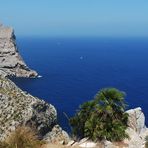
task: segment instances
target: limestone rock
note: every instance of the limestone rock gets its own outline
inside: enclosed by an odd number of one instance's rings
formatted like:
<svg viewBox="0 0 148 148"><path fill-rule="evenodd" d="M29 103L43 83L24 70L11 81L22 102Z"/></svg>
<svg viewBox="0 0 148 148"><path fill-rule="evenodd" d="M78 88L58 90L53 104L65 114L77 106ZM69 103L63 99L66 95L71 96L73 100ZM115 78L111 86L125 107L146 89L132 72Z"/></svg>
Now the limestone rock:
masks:
<svg viewBox="0 0 148 148"><path fill-rule="evenodd" d="M52 130L52 129L57 123L56 124L57 117L57 113L54 107L50 104L48 104L44 101L34 97L18 88L12 81L8 79L1 76L0 79L0 140L4 140L10 133L16 129L16 127L20 125L24 125L33 126L33 128L36 128L40 136L43 137L47 133Z"/></svg>
<svg viewBox="0 0 148 148"><path fill-rule="evenodd" d="M129 148L142 148L142 147L144 140L144 138L143 140L135 130L131 128L127 128L126 132L128 133L129 137L129 139L125 139L124 142L127 143Z"/></svg>
<svg viewBox="0 0 148 148"><path fill-rule="evenodd" d="M114 146L112 142L105 140L103 142L105 148L114 148Z"/></svg>
<svg viewBox="0 0 148 148"><path fill-rule="evenodd" d="M33 71L34 70L29 69L23 60L18 51L18 49L16 43L16 38L13 29L9 27L5 27L1 25L0 26L0 75L4 74L4 76L8 76L25 77L36 77L38 75L37 72Z"/></svg>
<svg viewBox="0 0 148 148"><path fill-rule="evenodd" d="M134 130L139 134L143 133L143 131L144 133L146 129L145 122L145 117L140 107L137 108L128 110L129 111L125 111L129 114L128 122L128 126Z"/></svg>
<svg viewBox="0 0 148 148"><path fill-rule="evenodd" d="M79 147L84 148L94 148L98 145L96 143L87 141L88 142L85 142L79 145Z"/></svg>
<svg viewBox="0 0 148 148"><path fill-rule="evenodd" d="M70 140L66 146L68 147L72 146L75 142L74 140Z"/></svg>
<svg viewBox="0 0 148 148"><path fill-rule="evenodd" d="M43 139L48 142L50 143L61 144L68 144L70 140L69 135L64 131L62 129L59 125L55 125L52 130L53 131L48 132L44 137Z"/></svg>

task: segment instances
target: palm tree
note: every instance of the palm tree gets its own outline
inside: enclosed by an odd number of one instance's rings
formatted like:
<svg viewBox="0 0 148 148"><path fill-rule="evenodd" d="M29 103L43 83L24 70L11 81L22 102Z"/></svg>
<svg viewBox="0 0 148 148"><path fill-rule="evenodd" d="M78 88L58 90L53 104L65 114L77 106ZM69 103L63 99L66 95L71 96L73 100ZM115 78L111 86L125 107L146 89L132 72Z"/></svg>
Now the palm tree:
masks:
<svg viewBox="0 0 148 148"><path fill-rule="evenodd" d="M128 136L125 131L127 127L128 114L126 113L125 112L126 104L124 100L125 94L125 93L114 88L106 88L101 90L96 94L96 95L94 99L83 104L82 104L74 117L70 119L70 123L73 129L73 133L76 135L83 137L88 137L91 139L95 140L99 140L106 139L112 141L119 141L123 139L128 137Z"/></svg>

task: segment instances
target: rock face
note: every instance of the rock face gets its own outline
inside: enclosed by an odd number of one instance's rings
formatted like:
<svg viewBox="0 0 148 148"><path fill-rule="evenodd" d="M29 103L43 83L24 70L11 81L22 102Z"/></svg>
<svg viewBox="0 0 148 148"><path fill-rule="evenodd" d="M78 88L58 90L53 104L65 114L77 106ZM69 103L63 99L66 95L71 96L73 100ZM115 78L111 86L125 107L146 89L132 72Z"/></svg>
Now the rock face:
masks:
<svg viewBox="0 0 148 148"><path fill-rule="evenodd" d="M128 122L128 126L133 129L133 130L139 134L141 134L145 132L146 131L145 118L144 114L143 113L141 108L139 107L137 108L128 110L127 112L129 115Z"/></svg>
<svg viewBox="0 0 148 148"><path fill-rule="evenodd" d="M23 60L18 51L17 47L14 33L13 29L9 27L5 27L1 25L0 26L0 75L7 76L25 77L36 77L37 75L38 74L34 71L29 69Z"/></svg>
<svg viewBox="0 0 148 148"><path fill-rule="evenodd" d="M144 113L143 113L141 108L139 107L137 108L128 110L127 112L129 115L128 122L128 126L129 126L127 130L126 131L128 134L130 138L131 139L126 139L125 142L128 143L129 147L130 148L140 148L144 147L145 142L145 138L147 134L148 136L148 128L146 128L145 122L145 118Z"/></svg>
<svg viewBox="0 0 148 148"><path fill-rule="evenodd" d="M51 143L55 143L66 144L68 143L70 139L69 140L69 135L64 131L62 129L59 125L55 125L52 130L53 131L48 132L43 138L44 140Z"/></svg>
<svg viewBox="0 0 148 148"><path fill-rule="evenodd" d="M57 123L57 113L54 107L50 104L48 104L44 101L34 97L24 92L20 89L10 80L1 76L0 77L0 140L4 140L11 132L15 130L17 126L22 125L27 125L37 129L38 132L41 138L46 135L49 132L48 136L51 137L53 128L54 126L54 130ZM64 138L64 133L62 129L60 128L57 133L62 135L62 133ZM57 136L54 132L54 136L51 138L57 137Z"/></svg>
<svg viewBox="0 0 148 148"><path fill-rule="evenodd" d="M19 126L28 126L32 127L36 129L41 139L46 138L46 140L52 142L52 140L57 138L58 136L59 143L62 139L62 141L66 142L69 138L66 132L63 131L59 125L57 125L57 114L56 109L52 105L47 103L44 101L32 96L28 93L24 92L19 88L10 80L6 77L8 76L23 77L36 77L38 74L34 71L28 68L19 53L16 44L14 32L12 28L8 27L4 27L4 26L0 24L0 140L4 140L7 136Z"/></svg>

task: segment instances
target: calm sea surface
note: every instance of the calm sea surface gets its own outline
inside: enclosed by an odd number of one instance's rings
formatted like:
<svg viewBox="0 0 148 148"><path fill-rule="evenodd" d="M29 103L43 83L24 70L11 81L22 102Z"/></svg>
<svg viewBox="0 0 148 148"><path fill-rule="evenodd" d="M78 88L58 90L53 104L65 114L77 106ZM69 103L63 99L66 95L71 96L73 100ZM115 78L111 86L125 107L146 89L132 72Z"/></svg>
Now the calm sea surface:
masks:
<svg viewBox="0 0 148 148"><path fill-rule="evenodd" d="M148 125L148 39L137 39L139 38L131 39L126 39L120 38L121 39L98 38L72 38L68 39L64 38L62 39L40 38L18 38L17 41L20 51L24 59L29 66L37 71L42 77L37 79L15 79L14 82L24 90L27 91L33 95L43 99L48 102L53 104L57 108L59 121L63 128L67 130L67 120L63 113L64 112L69 116L73 115L75 111L82 102L92 99L99 89L106 87L115 87L127 93L126 100L130 108L138 107L141 106L147 118L145 119Z"/></svg>

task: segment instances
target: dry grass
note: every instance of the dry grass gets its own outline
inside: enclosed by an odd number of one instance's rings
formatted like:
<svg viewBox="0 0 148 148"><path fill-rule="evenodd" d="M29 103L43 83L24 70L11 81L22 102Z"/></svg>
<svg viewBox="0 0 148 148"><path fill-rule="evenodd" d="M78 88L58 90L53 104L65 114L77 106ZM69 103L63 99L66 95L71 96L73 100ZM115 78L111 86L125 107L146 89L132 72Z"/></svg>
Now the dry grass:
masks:
<svg viewBox="0 0 148 148"><path fill-rule="evenodd" d="M43 141L38 140L38 138L35 132L34 132L28 127L19 127L19 128L15 130L16 131L12 133L5 141L1 142L0 143L0 148L41 148L42 142Z"/></svg>
<svg viewBox="0 0 148 148"><path fill-rule="evenodd" d="M1 142L0 143L0 148L81 148L78 146L74 146L70 147L58 144L54 143L56 144L47 144L44 142L38 139L37 134L32 130L28 127L19 127L19 128L15 130L16 131L12 133L5 141ZM128 147L128 145L122 142L117 142L113 144L120 147L120 148L127 147ZM96 147L97 148L103 148L104 146L100 143L98 143Z"/></svg>

